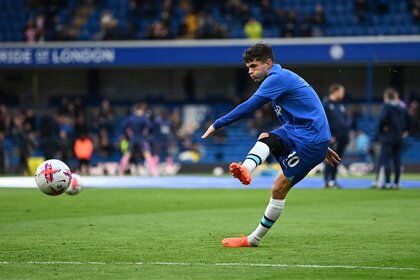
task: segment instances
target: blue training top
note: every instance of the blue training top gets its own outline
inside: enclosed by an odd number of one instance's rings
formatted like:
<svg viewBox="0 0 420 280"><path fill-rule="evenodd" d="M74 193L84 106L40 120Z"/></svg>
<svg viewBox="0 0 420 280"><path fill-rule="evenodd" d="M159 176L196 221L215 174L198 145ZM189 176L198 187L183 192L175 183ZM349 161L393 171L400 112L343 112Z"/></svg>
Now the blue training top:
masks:
<svg viewBox="0 0 420 280"><path fill-rule="evenodd" d="M253 96L224 116L215 121L213 125L215 129L221 128L226 126L253 113L258 108L270 101L279 119L282 123L290 139L301 142L320 143L331 140L331 136L327 118L321 102L313 88L302 78L290 70L284 69L278 64L274 64L269 72L267 76Z"/></svg>
<svg viewBox="0 0 420 280"><path fill-rule="evenodd" d="M135 114L131 114L126 120L125 124L124 125L124 130L130 129L132 131L133 135L132 134L132 139L144 139L146 138L151 127L151 124L149 119L146 115L139 116Z"/></svg>

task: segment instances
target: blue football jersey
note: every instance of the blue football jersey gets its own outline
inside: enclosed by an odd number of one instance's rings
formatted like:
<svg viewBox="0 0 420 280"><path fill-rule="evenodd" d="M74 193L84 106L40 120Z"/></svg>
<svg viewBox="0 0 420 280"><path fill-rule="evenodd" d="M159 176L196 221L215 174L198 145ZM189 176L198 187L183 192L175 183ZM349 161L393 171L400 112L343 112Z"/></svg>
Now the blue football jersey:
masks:
<svg viewBox="0 0 420 280"><path fill-rule="evenodd" d="M277 116L284 125L290 138L297 141L319 143L331 140L331 136L327 118L321 102L318 96L314 90L303 78L291 71L283 68L278 64L274 64L267 77L262 83L254 95L270 99Z"/></svg>
<svg viewBox="0 0 420 280"><path fill-rule="evenodd" d="M125 130L129 129L133 133L132 138L135 139L142 138L146 137L151 127L151 124L149 119L146 115L139 116L135 114L133 114L128 117L124 126Z"/></svg>

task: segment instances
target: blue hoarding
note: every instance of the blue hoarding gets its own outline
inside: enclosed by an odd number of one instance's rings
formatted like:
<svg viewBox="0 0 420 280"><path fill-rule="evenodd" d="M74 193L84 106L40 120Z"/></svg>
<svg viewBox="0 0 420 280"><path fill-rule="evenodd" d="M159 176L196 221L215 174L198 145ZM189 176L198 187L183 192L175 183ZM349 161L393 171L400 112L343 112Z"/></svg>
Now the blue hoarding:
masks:
<svg viewBox="0 0 420 280"><path fill-rule="evenodd" d="M155 67L170 66L209 66L242 65L242 54L244 50L255 42L244 40L210 40L208 41L179 41L139 42L115 42L49 43L30 45L19 43L3 43L0 47L0 68L17 68L21 67L32 68L44 67L48 68L73 67L92 67L96 68L109 67ZM420 36L407 36L382 38L376 37L361 38L305 39L287 39L267 40L274 48L277 62L289 64L313 64L356 63L389 63L420 62Z"/></svg>

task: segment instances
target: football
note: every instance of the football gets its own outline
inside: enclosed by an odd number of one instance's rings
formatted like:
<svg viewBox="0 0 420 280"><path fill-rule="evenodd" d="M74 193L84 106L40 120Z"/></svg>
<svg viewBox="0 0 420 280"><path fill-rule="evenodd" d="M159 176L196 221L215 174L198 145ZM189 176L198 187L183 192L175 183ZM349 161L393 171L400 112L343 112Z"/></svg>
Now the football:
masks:
<svg viewBox="0 0 420 280"><path fill-rule="evenodd" d="M75 173L72 173L72 177L71 182L69 186L66 191L67 194L71 195L75 195L79 193L83 188L83 184L82 181L81 176Z"/></svg>
<svg viewBox="0 0 420 280"><path fill-rule="evenodd" d="M72 175L69 167L63 162L59 160L55 159L49 159L40 164L36 171L35 180L36 184L40 190L44 193L48 195L54 196L59 195L65 192L69 186L71 181Z"/></svg>

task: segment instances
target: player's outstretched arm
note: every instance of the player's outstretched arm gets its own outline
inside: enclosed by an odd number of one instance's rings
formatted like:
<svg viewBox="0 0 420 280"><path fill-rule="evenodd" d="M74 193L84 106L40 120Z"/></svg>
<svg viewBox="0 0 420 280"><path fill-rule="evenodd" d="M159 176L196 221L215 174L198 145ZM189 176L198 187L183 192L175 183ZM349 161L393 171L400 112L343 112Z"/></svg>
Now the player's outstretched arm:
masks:
<svg viewBox="0 0 420 280"><path fill-rule="evenodd" d="M328 148L328 152L326 158L325 157L325 162L331 166L335 166L339 164L341 160L341 159L337 153L330 148Z"/></svg>
<svg viewBox="0 0 420 280"><path fill-rule="evenodd" d="M203 139L204 139L211 135L215 130L215 129L212 124L207 130L201 137Z"/></svg>

